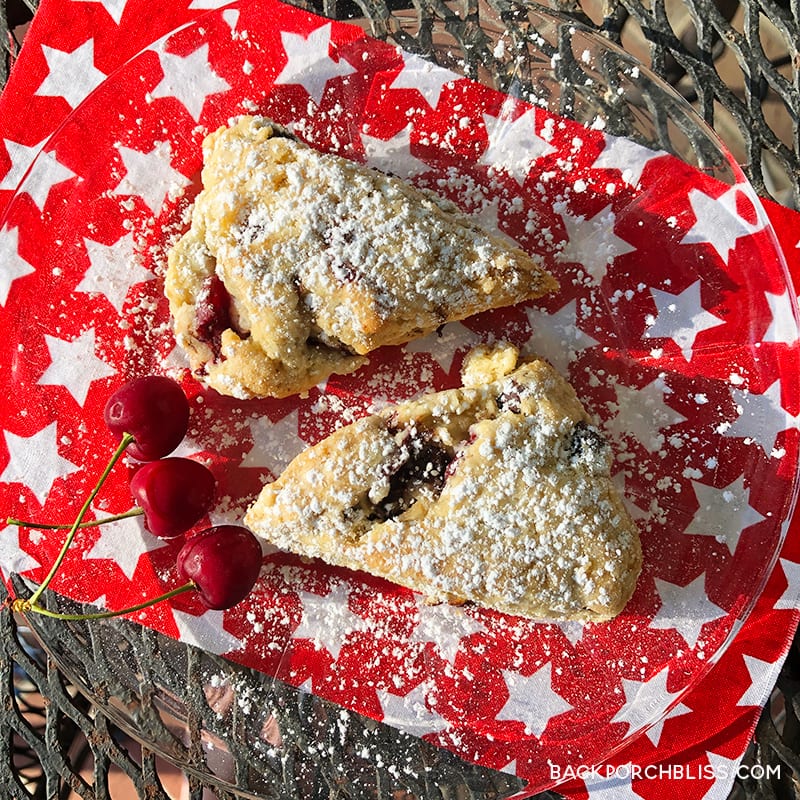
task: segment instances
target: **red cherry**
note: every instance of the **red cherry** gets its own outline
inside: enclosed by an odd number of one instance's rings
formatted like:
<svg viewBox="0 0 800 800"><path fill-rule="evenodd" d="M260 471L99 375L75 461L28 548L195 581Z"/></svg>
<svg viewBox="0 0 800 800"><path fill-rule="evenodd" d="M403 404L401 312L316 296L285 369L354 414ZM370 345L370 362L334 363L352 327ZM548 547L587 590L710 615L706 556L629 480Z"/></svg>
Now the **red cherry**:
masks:
<svg viewBox="0 0 800 800"><path fill-rule="evenodd" d="M203 604L211 609L226 609L235 605L246 597L252 589L259 575L263 557L260 543L248 529L234 525L221 525L203 530L191 536L178 554L177 561L178 573L182 578L195 584Z"/></svg>
<svg viewBox="0 0 800 800"><path fill-rule="evenodd" d="M186 532L208 512L214 503L216 488L214 476L209 469L199 462L186 458L171 457L145 464L135 473L130 482L130 487L137 504L144 512L146 527L155 535L162 538L174 538Z"/></svg>
<svg viewBox="0 0 800 800"><path fill-rule="evenodd" d="M190 412L188 400L177 382L164 376L146 376L127 382L111 395L105 407L104 418L107 426L119 441L127 433L135 438L126 451L133 457L142 461L153 461L169 454L176 448L186 434Z"/></svg>

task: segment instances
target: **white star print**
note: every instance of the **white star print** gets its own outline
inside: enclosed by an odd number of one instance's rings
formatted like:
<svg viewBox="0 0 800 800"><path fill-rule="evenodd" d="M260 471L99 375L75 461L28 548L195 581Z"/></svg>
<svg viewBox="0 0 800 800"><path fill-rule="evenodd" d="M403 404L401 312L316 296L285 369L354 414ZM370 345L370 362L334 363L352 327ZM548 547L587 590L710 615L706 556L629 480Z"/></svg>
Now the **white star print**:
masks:
<svg viewBox="0 0 800 800"><path fill-rule="evenodd" d="M437 108L443 88L462 77L455 73L437 66L431 62L415 54L403 53L404 66L389 86L390 89L408 89L417 90L432 109Z"/></svg>
<svg viewBox="0 0 800 800"><path fill-rule="evenodd" d="M193 438L189 432L186 436L170 454L172 456L188 458L193 458L200 461L204 460L203 452L208 449L208 445L199 443L197 439Z"/></svg>
<svg viewBox="0 0 800 800"><path fill-rule="evenodd" d="M46 139L31 147L11 140L3 139L4 144L11 163L8 170L0 181L0 190L16 190L20 182L38 154L46 143Z"/></svg>
<svg viewBox="0 0 800 800"><path fill-rule="evenodd" d="M682 532L686 535L713 536L718 541L726 544L731 554L735 553L741 534L747 528L767 519L749 504L750 490L744 487L744 474L726 486L720 489L692 481L699 504L699 508L688 527Z"/></svg>
<svg viewBox="0 0 800 800"><path fill-rule="evenodd" d="M188 357L181 347L176 344L173 346L162 360L162 364L166 372L171 373L179 373L190 368Z"/></svg>
<svg viewBox="0 0 800 800"><path fill-rule="evenodd" d="M655 318L648 318L648 327L644 334L645 338L671 338L685 355L687 361L691 361L695 342L698 335L707 330L724 324L724 320L707 311L702 305L701 296L701 281L697 280L677 295L654 288L650 289L657 310Z"/></svg>
<svg viewBox="0 0 800 800"><path fill-rule="evenodd" d="M355 73L356 69L343 58L334 61L329 54L331 39L331 23L327 23L308 34L307 38L290 32L281 32L281 38L288 60L275 81L276 85L298 84L304 88L317 105L320 103L329 81Z"/></svg>
<svg viewBox="0 0 800 800"><path fill-rule="evenodd" d="M534 109L529 109L516 119L512 120L509 115L514 112L512 107L496 118L487 114L483 114L488 136L488 146L480 158L478 163L488 165L496 169L506 171L521 185L524 181L533 162L557 150L552 145L536 133L536 117Z"/></svg>
<svg viewBox="0 0 800 800"><path fill-rule="evenodd" d="M426 163L412 155L410 149L410 136L413 125L409 123L406 127L387 140L378 139L362 133L361 137L368 163L373 168L405 178L409 178L431 169Z"/></svg>
<svg viewBox="0 0 800 800"><path fill-rule="evenodd" d="M500 772L504 772L508 775L517 775L517 758L512 758L504 767L500 767Z"/></svg>
<svg viewBox="0 0 800 800"><path fill-rule="evenodd" d="M295 409L277 422L272 422L267 416L251 418L248 422L254 445L244 456L240 466L248 468L266 468L274 475L279 475L296 455L306 448L306 442L298 434L299 412Z"/></svg>
<svg viewBox="0 0 800 800"><path fill-rule="evenodd" d="M3 432L9 453L9 461L0 475L0 482L24 484L30 489L41 505L43 505L55 481L79 470L80 466L58 455L57 423L55 421L30 436L19 436L8 431Z"/></svg>
<svg viewBox="0 0 800 800"><path fill-rule="evenodd" d="M618 713L610 720L611 724L624 723L628 725L628 736L656 722L662 718L680 692L669 692L666 686L670 667L665 667L645 682L622 679L625 703Z"/></svg>
<svg viewBox="0 0 800 800"><path fill-rule="evenodd" d="M509 698L496 716L496 720L522 721L525 725L526 730L539 739L552 719L574 708L552 689L552 664L548 663L528 677L512 671L502 670L509 692Z"/></svg>
<svg viewBox="0 0 800 800"><path fill-rule="evenodd" d="M212 95L228 91L231 87L226 81L214 72L210 65L208 56L209 46L206 42L187 56L174 55L165 51L159 51L158 55L163 73L163 78L150 93L151 98L174 98L184 106L195 121L199 121L206 99Z"/></svg>
<svg viewBox="0 0 800 800"><path fill-rule="evenodd" d="M196 10L214 10L222 7L230 3L230 0L192 0L189 6L189 9Z"/></svg>
<svg viewBox="0 0 800 800"><path fill-rule="evenodd" d="M500 768L500 771L508 774L516 776L518 767L517 759L513 759L504 766Z"/></svg>
<svg viewBox="0 0 800 800"><path fill-rule="evenodd" d="M302 620L292 634L293 638L302 638L311 639L317 649L326 649L334 659L338 659L341 649L348 634L357 631L368 631L371 623L349 610L348 603L349 594L346 582L337 582L325 597L302 591L297 591L303 606Z"/></svg>
<svg viewBox="0 0 800 800"><path fill-rule="evenodd" d="M108 610L108 601L107 594L104 593L99 595L93 599L87 599L86 602L96 607L98 611L103 611ZM88 586L86 590L88 592Z"/></svg>
<svg viewBox="0 0 800 800"><path fill-rule="evenodd" d="M695 223L682 239L680 244L710 244L726 265L730 256L740 238L759 232L766 226L760 214L756 223L749 223L740 216L736 208L737 194L742 191L748 197L749 193L743 191L741 186L733 186L716 200L695 187L689 194L689 201L695 216ZM756 200L754 206L757 210L761 201Z"/></svg>
<svg viewBox="0 0 800 800"><path fill-rule="evenodd" d="M742 656L750 678L748 687L737 702L737 707L743 707L752 706L761 708L764 704L776 682L782 664L781 660L773 662L762 660L746 654Z"/></svg>
<svg viewBox="0 0 800 800"><path fill-rule="evenodd" d="M96 528L100 535L83 557L87 559L106 559L114 561L129 581L132 581L141 556L146 553L167 546L167 542L152 535L144 526L143 517L139 516L106 523ZM108 516L109 513L97 508L91 508L96 519Z"/></svg>
<svg viewBox="0 0 800 800"><path fill-rule="evenodd" d="M229 8L222 12L221 16L228 25L232 31L235 31L237 27L240 15L240 10L233 8Z"/></svg>
<svg viewBox="0 0 800 800"><path fill-rule="evenodd" d="M650 622L650 627L663 630L674 629L683 637L689 648L694 648L699 640L703 626L708 623L726 616L726 611L710 601L705 590L705 575L703 573L684 587L656 578L655 582L661 601L661 605L656 615Z"/></svg>
<svg viewBox="0 0 800 800"><path fill-rule="evenodd" d="M771 322L763 337L763 342L774 343L794 343L798 337L798 332L796 318L797 310L795 301L791 296L790 291L787 287L781 295L765 291L765 296L771 312Z"/></svg>
<svg viewBox="0 0 800 800"><path fill-rule="evenodd" d="M606 137L604 149L592 165L592 169L613 169L620 170L623 181L634 188L638 186L643 172L648 163L654 159L666 155L665 151L655 151L642 146L631 140L610 135Z"/></svg>
<svg viewBox="0 0 800 800"><path fill-rule="evenodd" d="M706 751L706 755L714 781L712 785L703 796L700 800L717 800L720 798L725 798L729 796L735 777L737 768L740 763L741 759L737 758L732 759L724 757L715 753Z"/></svg>
<svg viewBox="0 0 800 800"><path fill-rule="evenodd" d="M640 496L635 490L632 496L628 496L627 491L627 485L628 477L622 472L617 472L612 478L612 480L622 498L624 504L634 521L638 523L648 521L651 516L650 509L646 507L642 508L633 500L634 496L641 504L647 504L651 498Z"/></svg>
<svg viewBox="0 0 800 800"><path fill-rule="evenodd" d="M76 173L59 162L54 153L47 151L41 151L37 156L29 173L19 188L19 193L27 193L40 211L44 210L45 205L49 197L51 189L58 184L77 177Z"/></svg>
<svg viewBox="0 0 800 800"><path fill-rule="evenodd" d="M480 208L471 213L471 217L486 231L494 235L505 237L507 241L516 245L512 237L508 236L501 228L500 219L500 198L496 197L490 200L483 197Z"/></svg>
<svg viewBox="0 0 800 800"><path fill-rule="evenodd" d="M792 415L785 411L781 405L781 380L777 379L760 395L745 390L731 389L731 395L742 413L723 431L725 436L741 437L757 444L768 454L773 446L779 433L800 426L800 414Z"/></svg>
<svg viewBox="0 0 800 800"><path fill-rule="evenodd" d="M469 349L479 343L480 336L459 322L453 322L445 325L438 331L404 345L406 351L412 353L428 353L433 359L437 361L445 372L450 372L456 353L463 349Z"/></svg>
<svg viewBox="0 0 800 800"><path fill-rule="evenodd" d="M244 642L226 631L223 626L225 612L217 610L208 610L198 617L173 608L172 613L179 632L181 641L198 646L207 651L219 655L242 649Z"/></svg>
<svg viewBox="0 0 800 800"><path fill-rule="evenodd" d="M617 257L633 252L637 249L614 233L616 217L610 204L590 218L565 213L560 215L566 230L568 240L557 257L561 263L577 263L582 265L592 283L599 285L605 276L609 266L613 264Z"/></svg>
<svg viewBox="0 0 800 800"><path fill-rule="evenodd" d="M782 595L776 602L774 606L775 609L789 609L793 610L798 608L798 600L800 600L800 564L786 559L780 559L779 561L788 584Z"/></svg>
<svg viewBox="0 0 800 800"><path fill-rule="evenodd" d="M157 214L167 197L177 196L191 181L171 166L171 148L168 142L156 144L150 152L146 153L120 146L119 151L126 173L112 193L116 195L139 195L152 213Z"/></svg>
<svg viewBox="0 0 800 800"><path fill-rule="evenodd" d="M22 258L18 252L18 228L2 228L0 232L0 263L2 263L2 270L0 270L0 305L5 306L10 292L11 286L16 279L24 277L35 272L35 268Z"/></svg>
<svg viewBox="0 0 800 800"><path fill-rule="evenodd" d="M210 526L225 525L237 525L241 524L242 515L247 509L236 506L229 506L224 502L209 511L208 516ZM278 548L266 542L260 542L262 548L262 552L266 555L280 552ZM177 454L176 450L173 455Z"/></svg>
<svg viewBox="0 0 800 800"><path fill-rule="evenodd" d="M677 703L667 714L654 724L649 727L645 732L645 734L655 747L659 746L661 736L663 732L664 725L666 721L692 712L692 709L682 703Z"/></svg>
<svg viewBox="0 0 800 800"><path fill-rule="evenodd" d="M89 267L80 283L76 286L76 291L104 295L118 313L122 313L124 303L132 286L153 279L153 275L139 263L139 259L134 250L133 234L127 234L109 246L89 239L83 240L90 263Z"/></svg>
<svg viewBox="0 0 800 800"><path fill-rule="evenodd" d="M491 199L477 195L470 200L480 201L480 206L470 212L471 219L475 221L485 232L493 236L503 238L511 247L520 248L520 243L502 229L501 199L497 196Z"/></svg>
<svg viewBox="0 0 800 800"><path fill-rule="evenodd" d="M94 40L90 38L71 52L62 51L42 44L42 51L48 66L48 74L34 93L36 96L59 97L64 98L71 108L75 108L86 96L104 81L107 76L94 66Z"/></svg>
<svg viewBox="0 0 800 800"><path fill-rule="evenodd" d="M419 605L419 622L409 639L411 643L417 642L421 643L434 642L442 657L453 662L462 640L474 633L485 632L485 626L462 609L446 604L434 605Z"/></svg>
<svg viewBox="0 0 800 800"><path fill-rule="evenodd" d="M38 385L47 385L64 386L80 406L84 404L91 384L95 381L116 374L116 370L95 355L95 338L94 329L88 329L71 341L63 340L44 334L52 361L38 381Z"/></svg>
<svg viewBox="0 0 800 800"><path fill-rule="evenodd" d="M576 621L565 621L558 623L557 627L561 630L564 635L570 642L574 646L582 639L586 629L584 623Z"/></svg>
<svg viewBox="0 0 800 800"><path fill-rule="evenodd" d="M685 422L687 418L666 404L665 396L673 393L660 377L639 389L621 384L616 385L617 404L611 419L604 424L604 428L618 441L627 436L633 436L650 452L656 453L664 446L665 437L661 431L673 425Z"/></svg>
<svg viewBox="0 0 800 800"><path fill-rule="evenodd" d="M0 533L0 567L5 575L21 574L41 566L38 561L21 548L19 541L20 530L17 526L11 525L4 528Z"/></svg>
<svg viewBox="0 0 800 800"><path fill-rule="evenodd" d="M382 710L384 723L414 736L421 737L427 734L439 732L449 727L448 723L438 714L428 708L432 690L430 686L423 682L402 697L390 692L378 690L377 694Z"/></svg>
<svg viewBox="0 0 800 800"><path fill-rule="evenodd" d="M638 794L632 787L632 780L630 776L624 776L621 775L586 784L586 790L588 795L587 800L642 800L642 795Z"/></svg>
<svg viewBox="0 0 800 800"><path fill-rule="evenodd" d="M528 307L525 312L533 332L524 347L525 351L544 357L562 374L567 374L571 363L576 359L581 352L600 343L578 327L577 310L577 300L572 300L555 312L549 313L538 307Z"/></svg>
<svg viewBox="0 0 800 800"><path fill-rule="evenodd" d="M127 1L128 0L73 0L73 2L86 2L99 3L108 13L114 22L119 26Z"/></svg>

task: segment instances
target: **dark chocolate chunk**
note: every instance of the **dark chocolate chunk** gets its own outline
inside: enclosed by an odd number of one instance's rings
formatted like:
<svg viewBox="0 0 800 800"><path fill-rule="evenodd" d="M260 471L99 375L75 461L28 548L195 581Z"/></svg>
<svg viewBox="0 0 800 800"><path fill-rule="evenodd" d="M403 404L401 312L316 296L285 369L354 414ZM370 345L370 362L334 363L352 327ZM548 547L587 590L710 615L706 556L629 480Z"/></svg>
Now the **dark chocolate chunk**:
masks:
<svg viewBox="0 0 800 800"><path fill-rule="evenodd" d="M569 451L570 459L574 461L580 458L588 452L599 454L604 452L608 447L608 443L600 431L595 427L583 421L579 421L575 426L571 435L569 445Z"/></svg>

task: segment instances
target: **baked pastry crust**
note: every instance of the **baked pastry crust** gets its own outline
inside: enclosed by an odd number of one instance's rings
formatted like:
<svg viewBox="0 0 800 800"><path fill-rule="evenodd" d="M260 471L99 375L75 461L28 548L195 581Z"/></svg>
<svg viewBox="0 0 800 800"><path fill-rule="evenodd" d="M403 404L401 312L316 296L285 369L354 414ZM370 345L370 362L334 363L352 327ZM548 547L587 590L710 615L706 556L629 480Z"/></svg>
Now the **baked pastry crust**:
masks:
<svg viewBox="0 0 800 800"><path fill-rule="evenodd" d="M316 151L262 118L245 117L204 139L203 188L193 206L191 228L169 252L166 288L177 337L198 377L219 392L238 397L285 396L309 389L331 374L351 372L366 362L364 356L379 346L402 343L431 332L444 323L555 291L557 284L539 262L503 238L488 234L452 203L398 179L340 157Z"/></svg>
<svg viewBox="0 0 800 800"><path fill-rule="evenodd" d="M466 363L463 387L430 394L396 405L340 429L296 457L273 483L266 485L244 519L255 534L282 549L386 578L438 601L471 602L503 612L538 619L602 621L622 611L634 589L643 559L637 530L610 478L611 448L593 425L569 384L544 361L535 358L517 364L517 349L507 345L491 351L477 349Z"/></svg>

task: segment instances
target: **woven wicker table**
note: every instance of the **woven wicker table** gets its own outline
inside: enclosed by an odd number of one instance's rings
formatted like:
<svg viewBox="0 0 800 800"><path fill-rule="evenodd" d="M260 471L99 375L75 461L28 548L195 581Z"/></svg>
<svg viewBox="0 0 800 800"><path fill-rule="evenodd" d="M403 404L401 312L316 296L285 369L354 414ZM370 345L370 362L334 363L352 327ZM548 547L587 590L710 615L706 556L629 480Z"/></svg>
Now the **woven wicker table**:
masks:
<svg viewBox="0 0 800 800"><path fill-rule="evenodd" d="M265 798L501 798L523 788L517 778L466 764L432 746L221 659L122 620L67 624L37 618L34 629L4 608L0 613L0 668L6 689L0 711L0 784L3 798L122 798L109 792L110 775L123 776L131 797L168 800L165 775L170 762L182 765L190 800L207 799L206 786L220 799L239 797L225 786L250 787L246 796ZM800 13L798 0L682 0L641 3L637 0L553 0L556 9L621 45L677 89L720 134L760 194L791 208L800 208ZM776 782L736 782L733 797L800 797L800 655L795 641L773 694L773 703L764 709L747 759L765 765L784 764ZM444 3L423 0L412 7L421 18L417 40L405 39L394 15L410 4L375 0L325 0L304 7L338 18L367 17L373 33L430 56L434 32L474 59L465 58L466 74L480 69L481 55L468 20L481 13L482 3L465 2L468 13L454 17ZM263 725L279 727L283 753L257 752L240 744L236 699L253 694L270 697ZM0 66L0 83L4 82L25 23L35 11L34 1L0 3L0 31L7 53ZM204 692L202 676L212 670L236 696ZM516 5L498 0L492 3L505 21L514 19ZM59 652L59 668L39 642ZM157 676L158 692L148 693L149 678ZM88 696L102 699L103 714ZM128 734L132 728L142 734L138 742ZM210 781L209 770L223 778Z"/></svg>

